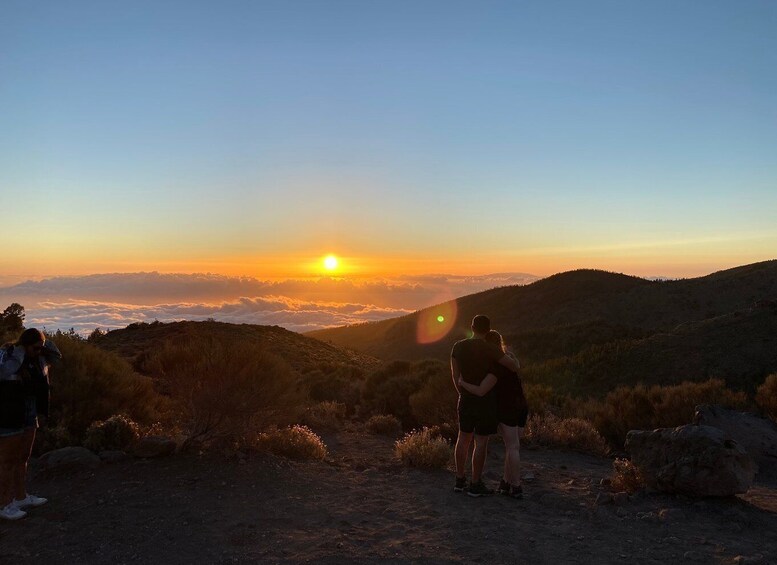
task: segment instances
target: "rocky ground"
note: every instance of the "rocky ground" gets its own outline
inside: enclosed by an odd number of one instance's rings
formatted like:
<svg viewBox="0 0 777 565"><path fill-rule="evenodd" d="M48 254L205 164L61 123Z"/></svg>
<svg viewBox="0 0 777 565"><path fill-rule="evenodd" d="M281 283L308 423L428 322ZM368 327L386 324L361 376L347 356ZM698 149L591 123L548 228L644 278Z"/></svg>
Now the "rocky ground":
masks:
<svg viewBox="0 0 777 565"><path fill-rule="evenodd" d="M0 523L0 563L93 564L152 563L366 563L664 563L777 563L777 484L759 484L746 496L733 499L698 501L665 495L619 496L613 503L597 504L601 480L610 474L610 460L553 451L525 451L525 470L535 478L526 484L527 497L521 502L497 496L479 499L453 493L451 472L405 469L393 457L391 439L348 431L325 437L331 456L326 462L290 462L265 455L250 455L244 461L228 461L216 456L179 455L161 459L121 461L67 476L34 471L30 491L51 498L49 505L33 510L24 521ZM496 481L501 454L498 446L492 451L490 480Z"/></svg>

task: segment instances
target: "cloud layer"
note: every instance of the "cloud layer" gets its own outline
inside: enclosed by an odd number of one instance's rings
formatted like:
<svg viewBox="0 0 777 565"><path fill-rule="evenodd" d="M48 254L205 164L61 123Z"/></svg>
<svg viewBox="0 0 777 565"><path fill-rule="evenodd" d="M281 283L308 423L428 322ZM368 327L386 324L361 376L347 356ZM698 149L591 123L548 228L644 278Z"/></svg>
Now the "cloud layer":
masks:
<svg viewBox="0 0 777 565"><path fill-rule="evenodd" d="M245 277L231 277L209 274L163 274L155 273L123 273L51 278L40 281L29 281L0 289L0 305L18 301L28 309L27 324L52 329L74 328L83 334L97 327L113 329L135 322L215 319L227 322L278 325L300 332L329 327L395 317L437 303L497 286L527 283L537 279L530 275L515 273L470 277L446 275L404 276L388 279L355 280L337 279L268 281Z"/></svg>

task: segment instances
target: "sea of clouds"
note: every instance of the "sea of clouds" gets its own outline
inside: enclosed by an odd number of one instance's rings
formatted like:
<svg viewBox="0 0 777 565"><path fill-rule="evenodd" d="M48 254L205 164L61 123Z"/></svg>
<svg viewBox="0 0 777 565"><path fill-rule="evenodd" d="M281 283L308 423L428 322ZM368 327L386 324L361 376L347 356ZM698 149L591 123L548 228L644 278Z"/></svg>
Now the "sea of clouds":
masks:
<svg viewBox="0 0 777 565"><path fill-rule="evenodd" d="M268 281L250 277L234 277L211 274L165 274L153 272L54 277L36 281L32 280L0 288L0 307L17 301L27 309L26 325L46 328L50 330L74 328L78 333L88 333L96 328L115 329L137 322L215 319L226 322L277 325L300 332L395 317L457 297L500 286L530 283L538 278L524 273L508 273L477 276L433 275L395 277L390 279L334 279Z"/></svg>

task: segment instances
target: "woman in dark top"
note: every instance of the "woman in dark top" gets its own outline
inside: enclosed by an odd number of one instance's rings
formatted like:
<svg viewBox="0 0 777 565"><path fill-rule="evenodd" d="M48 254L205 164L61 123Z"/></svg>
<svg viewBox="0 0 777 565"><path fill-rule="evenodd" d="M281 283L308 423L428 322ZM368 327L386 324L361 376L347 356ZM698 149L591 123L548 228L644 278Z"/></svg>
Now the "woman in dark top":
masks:
<svg viewBox="0 0 777 565"><path fill-rule="evenodd" d="M48 413L49 390L48 371L51 362L62 357L54 343L46 339L43 333L36 329L31 328L24 331L17 341L0 348L0 518L13 520L22 518L27 514L22 509L46 504L45 499L27 493L25 484L27 467L38 425L38 416L46 417Z"/></svg>
<svg viewBox="0 0 777 565"><path fill-rule="evenodd" d="M504 440L506 452L504 474L499 487L499 493L518 498L522 497L522 490L520 470L520 439L528 417L528 409L521 381L517 373L510 370L502 365L494 364L486 378L478 386L459 380L458 384L467 391L477 396L485 396L493 391L495 395L499 422L499 431ZM513 355L506 350L501 334L492 330L486 336L486 340L499 346L506 354Z"/></svg>

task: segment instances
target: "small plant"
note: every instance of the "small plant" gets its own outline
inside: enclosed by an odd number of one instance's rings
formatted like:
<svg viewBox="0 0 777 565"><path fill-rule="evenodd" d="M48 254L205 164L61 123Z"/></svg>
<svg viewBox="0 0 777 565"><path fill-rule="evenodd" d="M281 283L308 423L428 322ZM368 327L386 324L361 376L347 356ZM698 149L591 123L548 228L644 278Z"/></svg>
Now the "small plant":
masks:
<svg viewBox="0 0 777 565"><path fill-rule="evenodd" d="M447 441L430 428L423 428L409 433L395 443L395 453L404 464L408 466L431 469L441 469L447 467L452 455L452 449Z"/></svg>
<svg viewBox="0 0 777 565"><path fill-rule="evenodd" d="M114 415L106 420L95 422L89 426L86 432L83 445L94 452L113 450L126 450L132 446L139 438L139 426L129 418L123 415Z"/></svg>
<svg viewBox="0 0 777 565"><path fill-rule="evenodd" d="M345 404L332 401L325 401L313 405L307 409L302 418L302 423L315 430L322 431L331 431L339 429L346 416L347 408Z"/></svg>
<svg viewBox="0 0 777 565"><path fill-rule="evenodd" d="M295 425L287 428L274 429L259 434L256 441L256 447L260 450L284 457L301 460L308 459L322 460L327 456L327 449L321 438L308 427L300 425Z"/></svg>
<svg viewBox="0 0 777 565"><path fill-rule="evenodd" d="M777 372L768 376L763 383L757 388L756 397L756 402L763 412L766 415L775 420L777 420Z"/></svg>
<svg viewBox="0 0 777 565"><path fill-rule="evenodd" d="M625 491L629 493L633 493L641 489L645 486L645 480L638 468L629 460L616 458L613 463L613 469L611 479L611 485L614 491L619 492Z"/></svg>
<svg viewBox="0 0 777 565"><path fill-rule="evenodd" d="M402 430L401 423L395 416L389 415L374 415L367 421L366 426L367 430L373 434L384 435L395 437L401 434Z"/></svg>
<svg viewBox="0 0 777 565"><path fill-rule="evenodd" d="M589 421L576 418L559 418L551 414L547 414L544 416L532 415L527 422L525 440L527 445L567 449L604 456L610 452L605 440Z"/></svg>

